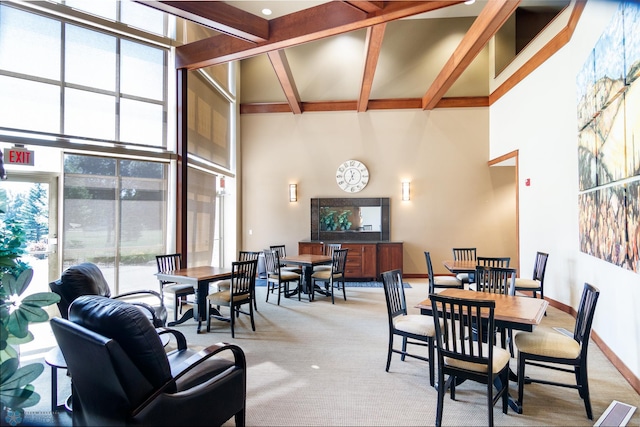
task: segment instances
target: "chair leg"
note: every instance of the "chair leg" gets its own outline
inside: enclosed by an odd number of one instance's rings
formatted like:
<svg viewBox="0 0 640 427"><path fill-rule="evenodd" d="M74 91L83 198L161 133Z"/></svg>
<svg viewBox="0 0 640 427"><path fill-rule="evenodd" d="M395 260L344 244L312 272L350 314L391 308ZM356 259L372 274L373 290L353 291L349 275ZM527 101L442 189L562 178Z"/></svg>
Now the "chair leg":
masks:
<svg viewBox="0 0 640 427"><path fill-rule="evenodd" d="M492 381L487 381L487 393L488 415L488 426L491 427L494 425L493 422L493 386L494 386Z"/></svg>
<svg viewBox="0 0 640 427"><path fill-rule="evenodd" d="M235 333L234 328L236 313L235 314L236 309L237 308L232 305L230 307L230 311L229 316L230 320L231 334L232 338L235 338Z"/></svg>
<svg viewBox="0 0 640 427"><path fill-rule="evenodd" d="M584 401L585 408L587 415L588 419L593 420L592 408L591 407L589 391L588 382L587 371L586 366L576 367L576 374L579 378L578 383L580 395Z"/></svg>
<svg viewBox="0 0 640 427"><path fill-rule="evenodd" d="M523 402L524 393L525 373L525 368L526 358L521 351L518 355L518 367L517 371L518 381L518 403L520 406L520 408L523 408L522 404Z"/></svg>
<svg viewBox="0 0 640 427"><path fill-rule="evenodd" d="M329 286L331 294L332 304L335 304L334 293L334 282L333 277L331 277L329 282Z"/></svg>
<svg viewBox="0 0 640 427"><path fill-rule="evenodd" d="M282 283L278 282L278 292L277 305L281 305L280 304L282 289ZM285 292L286 290L286 282L285 284ZM275 284L274 285L275 287Z"/></svg>
<svg viewBox="0 0 640 427"><path fill-rule="evenodd" d="M267 287L266 298L265 302L268 302L269 294L272 286L272 282L269 281L267 277Z"/></svg>
<svg viewBox="0 0 640 427"><path fill-rule="evenodd" d="M508 386L509 382L509 368L508 368L504 370L503 374L502 383L504 386L502 391L502 395L503 413L506 414L508 413L508 404L509 390Z"/></svg>
<svg viewBox="0 0 640 427"><path fill-rule="evenodd" d="M344 279L344 275L343 274L342 281L342 285L343 297L345 301L347 300L346 295L346 288Z"/></svg>
<svg viewBox="0 0 640 427"><path fill-rule="evenodd" d="M255 325L254 318L253 307L251 304L251 302L249 302L249 312L251 323L252 329L255 333Z"/></svg>
<svg viewBox="0 0 640 427"><path fill-rule="evenodd" d="M392 352L393 346L393 340L394 336L393 333L390 332L388 347L388 351L386 367L386 371L388 372L390 367L391 359L393 351Z"/></svg>
<svg viewBox="0 0 640 427"><path fill-rule="evenodd" d="M442 424L442 420L444 399L444 395L446 391L446 384L444 378L444 376L441 365L438 370L437 404L436 413L436 417L435 426L440 427Z"/></svg>
<svg viewBox="0 0 640 427"><path fill-rule="evenodd" d="M211 306L208 302L207 304L207 311L206 315L207 319L207 323L206 328L207 332L210 332L211 320L210 310Z"/></svg>
<svg viewBox="0 0 640 427"><path fill-rule="evenodd" d="M402 338L402 350L401 361L405 361L405 357L407 349L407 338L408 337L404 336Z"/></svg>
<svg viewBox="0 0 640 427"><path fill-rule="evenodd" d="M428 340L429 370L430 380L430 384L433 388L434 387L435 379L434 380L435 372L435 365L434 367L435 362L434 353L435 355L434 346L434 339L431 337L429 337Z"/></svg>

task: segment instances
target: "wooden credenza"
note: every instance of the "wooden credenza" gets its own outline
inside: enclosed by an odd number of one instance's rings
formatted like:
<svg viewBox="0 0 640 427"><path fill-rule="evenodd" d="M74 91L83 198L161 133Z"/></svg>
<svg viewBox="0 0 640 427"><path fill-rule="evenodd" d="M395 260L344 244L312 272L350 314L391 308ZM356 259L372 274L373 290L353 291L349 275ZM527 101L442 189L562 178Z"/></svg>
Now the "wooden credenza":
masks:
<svg viewBox="0 0 640 427"><path fill-rule="evenodd" d="M367 279L378 280L382 272L394 269L403 269L403 242L383 242L324 242L325 243L341 243L341 248L349 250L347 258L345 277L351 279ZM313 241L302 241L298 243L298 254L322 254L323 248L323 242Z"/></svg>

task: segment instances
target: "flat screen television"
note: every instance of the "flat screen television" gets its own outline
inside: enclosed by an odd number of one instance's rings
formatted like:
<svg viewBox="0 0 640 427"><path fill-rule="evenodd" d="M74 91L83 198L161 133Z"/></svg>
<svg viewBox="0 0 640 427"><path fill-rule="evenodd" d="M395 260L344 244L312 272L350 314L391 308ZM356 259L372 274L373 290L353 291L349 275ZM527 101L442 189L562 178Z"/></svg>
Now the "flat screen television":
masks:
<svg viewBox="0 0 640 427"><path fill-rule="evenodd" d="M390 237L390 198L311 198L311 240L318 241L334 241L338 242L353 241L388 241Z"/></svg>

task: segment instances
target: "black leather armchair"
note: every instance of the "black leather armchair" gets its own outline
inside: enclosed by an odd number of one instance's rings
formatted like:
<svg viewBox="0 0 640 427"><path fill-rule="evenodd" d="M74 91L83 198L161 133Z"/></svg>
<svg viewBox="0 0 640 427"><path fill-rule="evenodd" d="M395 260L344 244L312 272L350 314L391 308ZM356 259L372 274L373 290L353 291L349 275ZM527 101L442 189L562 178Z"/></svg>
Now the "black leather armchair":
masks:
<svg viewBox="0 0 640 427"><path fill-rule="evenodd" d="M73 379L73 425L148 425L152 426L171 425L221 425L233 417L237 426L244 426L246 398L246 363L244 353L240 347L223 343L214 344L198 352L187 348L185 337L179 331L164 329L160 333L172 333L176 339L178 349L166 353L156 330L146 316L132 304L100 296L80 296L70 305L68 320L57 317L50 320L53 332L62 351ZM229 352L233 357L216 356L222 352Z"/></svg>
<svg viewBox="0 0 640 427"><path fill-rule="evenodd" d="M61 278L49 284L51 291L60 296L60 302L57 304L62 317L67 319L69 306L77 297L84 295L97 295L119 299L127 299L135 297L151 296L158 299L159 303L153 306L144 302L131 302L142 310L152 322L155 327L162 327L166 325L167 317L167 311L165 306L159 293L151 290L143 290L124 293L112 297L109 286L99 267L92 263L86 262L70 267L64 271Z"/></svg>

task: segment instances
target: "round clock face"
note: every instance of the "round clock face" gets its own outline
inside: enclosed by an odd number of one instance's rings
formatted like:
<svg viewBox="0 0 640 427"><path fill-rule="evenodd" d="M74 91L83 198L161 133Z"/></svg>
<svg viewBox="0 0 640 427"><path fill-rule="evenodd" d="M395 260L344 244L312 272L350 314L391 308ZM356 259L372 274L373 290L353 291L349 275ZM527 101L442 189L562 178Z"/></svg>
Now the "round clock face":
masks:
<svg viewBox="0 0 640 427"><path fill-rule="evenodd" d="M366 166L362 163L356 160L347 160L339 166L336 172L336 180L339 187L344 191L350 193L355 193L360 191L367 185L369 178L369 172Z"/></svg>

